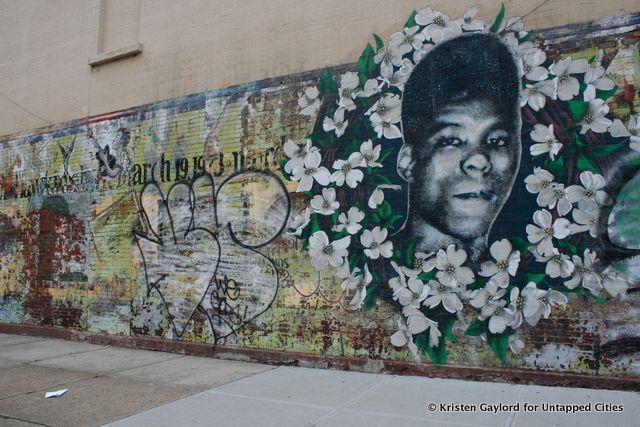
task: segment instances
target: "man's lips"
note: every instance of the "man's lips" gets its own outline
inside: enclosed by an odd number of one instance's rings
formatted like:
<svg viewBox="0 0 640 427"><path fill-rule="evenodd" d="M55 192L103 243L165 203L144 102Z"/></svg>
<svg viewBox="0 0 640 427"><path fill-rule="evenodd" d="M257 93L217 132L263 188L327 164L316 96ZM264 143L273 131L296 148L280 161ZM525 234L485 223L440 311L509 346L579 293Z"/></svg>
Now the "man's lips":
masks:
<svg viewBox="0 0 640 427"><path fill-rule="evenodd" d="M454 195L452 197L463 200L476 200L476 199L488 201L493 201L496 197L495 193L485 190L480 191L462 192Z"/></svg>

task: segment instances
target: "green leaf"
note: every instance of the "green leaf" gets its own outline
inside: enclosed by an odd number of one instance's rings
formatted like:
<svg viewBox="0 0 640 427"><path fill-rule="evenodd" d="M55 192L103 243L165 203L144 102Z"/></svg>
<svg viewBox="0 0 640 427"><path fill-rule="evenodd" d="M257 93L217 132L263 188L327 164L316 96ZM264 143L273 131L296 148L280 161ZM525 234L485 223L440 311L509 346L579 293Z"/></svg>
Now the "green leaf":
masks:
<svg viewBox="0 0 640 427"><path fill-rule="evenodd" d="M416 20L415 22L415 17L417 14L418 13L414 10L413 10L410 16L404 25L405 28L409 28L417 25Z"/></svg>
<svg viewBox="0 0 640 427"><path fill-rule="evenodd" d="M363 304L363 308L365 311L369 311L374 308L375 308L376 304L378 287L376 286L371 286L373 287L368 287L366 291L366 295Z"/></svg>
<svg viewBox="0 0 640 427"><path fill-rule="evenodd" d="M447 360L447 354L445 337L441 335L438 345L434 347L431 347L427 345L424 351L430 358L434 364L439 365L446 364ZM428 334L428 332L424 332L423 334Z"/></svg>
<svg viewBox="0 0 640 427"><path fill-rule="evenodd" d="M600 174L600 169L589 159L583 154L580 154L577 161L577 168L581 171L590 171L596 174Z"/></svg>
<svg viewBox="0 0 640 427"><path fill-rule="evenodd" d="M405 247L404 251L403 264L409 268L413 268L414 260L414 247L418 240L418 236L412 236L408 241Z"/></svg>
<svg viewBox="0 0 640 427"><path fill-rule="evenodd" d="M509 334L506 330L504 333L498 334L487 333L487 342L494 352L503 363L507 362L506 361L507 355L507 351L509 347Z"/></svg>
<svg viewBox="0 0 640 427"><path fill-rule="evenodd" d="M499 12L489 30L489 31L493 33L497 33L504 19L505 15L505 8L504 4L501 4L501 7Z"/></svg>
<svg viewBox="0 0 640 427"><path fill-rule="evenodd" d="M588 290L584 288L580 287L577 293L595 301L599 304L601 305L607 302L606 298L599 297L593 294Z"/></svg>
<svg viewBox="0 0 640 427"><path fill-rule="evenodd" d="M527 283L532 282L538 284L544 279L546 275L544 273L536 274L532 274L530 273L525 275L525 279Z"/></svg>
<svg viewBox="0 0 640 427"><path fill-rule="evenodd" d="M476 318L469 326L465 331L465 335L470 336L479 336L486 331L486 321L482 321Z"/></svg>
<svg viewBox="0 0 640 427"><path fill-rule="evenodd" d="M625 147L625 145L621 144L609 144L605 145L589 146L586 151L587 151L590 157L598 158L605 157Z"/></svg>
<svg viewBox="0 0 640 427"><path fill-rule="evenodd" d="M379 163L385 162L383 161L395 150L392 148L387 148L383 150L382 150L378 160Z"/></svg>
<svg viewBox="0 0 640 427"><path fill-rule="evenodd" d="M564 155L559 155L554 162L548 157L545 162L545 167L557 178L563 177L565 172L564 163Z"/></svg>
<svg viewBox="0 0 640 427"><path fill-rule="evenodd" d="M518 39L520 43L522 43L530 40L533 36L533 31L529 31L527 34L522 37L521 37Z"/></svg>
<svg viewBox="0 0 640 427"><path fill-rule="evenodd" d="M377 212L382 219L386 219L390 217L392 213L392 209L390 204L386 201L385 201L380 205L378 206L377 211Z"/></svg>
<svg viewBox="0 0 640 427"><path fill-rule="evenodd" d="M284 168L287 161L286 159L281 159L279 162L280 170L282 174L287 180L291 181L291 176L290 174L286 172Z"/></svg>
<svg viewBox="0 0 640 427"><path fill-rule="evenodd" d="M317 215L316 213L312 213L311 216L311 232L312 234L318 231L320 231L320 228L318 220Z"/></svg>
<svg viewBox="0 0 640 427"><path fill-rule="evenodd" d="M596 55L593 55L592 57L588 59L588 63L591 64L596 60Z"/></svg>
<svg viewBox="0 0 640 427"><path fill-rule="evenodd" d="M439 327L442 331L443 335L452 342L455 343L457 342L455 335L453 333L453 328L457 319L455 315L451 316L447 316L443 321L439 323Z"/></svg>
<svg viewBox="0 0 640 427"><path fill-rule="evenodd" d="M432 271L428 272L423 272L418 275L417 278L418 279L424 282L426 282L435 278L436 273L435 271ZM411 261L411 265L408 266L411 267L412 267L413 261Z"/></svg>
<svg viewBox="0 0 640 427"><path fill-rule="evenodd" d="M357 261L358 258L356 254L351 254L349 258L349 272L352 273L350 272L354 271Z"/></svg>
<svg viewBox="0 0 640 427"><path fill-rule="evenodd" d="M334 142L334 132L326 132L321 129L319 129L312 133L306 136L306 138L311 140L315 145L319 145L323 147L326 147L330 145Z"/></svg>
<svg viewBox="0 0 640 427"><path fill-rule="evenodd" d="M569 111L575 123L577 123L581 121L587 112L589 106L589 102L580 101L576 100L570 100L566 102L568 103Z"/></svg>
<svg viewBox="0 0 640 427"><path fill-rule="evenodd" d="M328 67L326 67L323 71L320 77L319 88L322 95L329 95L329 96L333 95L338 91L338 87Z"/></svg>
<svg viewBox="0 0 640 427"><path fill-rule="evenodd" d="M364 85L368 79L372 77L375 72L377 66L374 60L375 53L373 49L370 44L368 44L360 57L357 62L357 67L359 78L360 85Z"/></svg>
<svg viewBox="0 0 640 427"><path fill-rule="evenodd" d="M569 241L564 239L559 239L558 242L558 246L562 249L568 250L569 251L573 254L577 254L577 246Z"/></svg>
<svg viewBox="0 0 640 427"><path fill-rule="evenodd" d="M403 216L401 215L393 215L386 219L386 220L382 225L383 227L392 230L390 229L395 229L395 224L398 220L403 218Z"/></svg>
<svg viewBox="0 0 640 427"><path fill-rule="evenodd" d="M375 41L376 47L376 51L380 49L384 46L384 44L382 40L378 35L374 33L373 36Z"/></svg>
<svg viewBox="0 0 640 427"><path fill-rule="evenodd" d="M596 97L605 101L607 100L618 92L619 88L618 86L613 86L615 87L610 90L596 90Z"/></svg>
<svg viewBox="0 0 640 427"><path fill-rule="evenodd" d="M528 241L521 237L516 236L508 239L512 245L513 249L520 251L521 253L525 253L528 251L530 244Z"/></svg>
<svg viewBox="0 0 640 427"><path fill-rule="evenodd" d="M390 185L392 184L390 180L385 176L381 174L377 173L376 173L372 176L373 180L373 184L374 186L383 185Z"/></svg>
<svg viewBox="0 0 640 427"><path fill-rule="evenodd" d="M379 216L377 212L375 212L370 215L371 222L372 221L374 223L380 223L381 221Z"/></svg>

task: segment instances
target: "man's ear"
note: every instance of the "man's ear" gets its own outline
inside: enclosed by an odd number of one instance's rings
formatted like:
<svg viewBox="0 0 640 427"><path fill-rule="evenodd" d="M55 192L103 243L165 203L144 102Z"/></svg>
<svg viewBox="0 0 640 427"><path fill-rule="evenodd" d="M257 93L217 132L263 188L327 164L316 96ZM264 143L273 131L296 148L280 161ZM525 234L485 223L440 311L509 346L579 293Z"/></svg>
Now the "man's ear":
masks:
<svg viewBox="0 0 640 427"><path fill-rule="evenodd" d="M413 181L412 171L415 164L415 160L413 158L412 145L404 143L400 149L398 154L397 165L397 170L399 175L407 182L412 183Z"/></svg>

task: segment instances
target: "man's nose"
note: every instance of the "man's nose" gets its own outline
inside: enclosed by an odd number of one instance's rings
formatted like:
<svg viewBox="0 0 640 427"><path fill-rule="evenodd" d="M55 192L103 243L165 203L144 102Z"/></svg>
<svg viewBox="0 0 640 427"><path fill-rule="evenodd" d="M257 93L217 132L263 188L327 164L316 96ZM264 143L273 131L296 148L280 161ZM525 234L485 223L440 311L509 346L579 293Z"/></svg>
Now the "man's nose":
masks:
<svg viewBox="0 0 640 427"><path fill-rule="evenodd" d="M491 169L491 165L490 161L486 155L482 153L474 153L465 158L462 162L461 167L462 171L466 174L475 178L481 178L488 173Z"/></svg>

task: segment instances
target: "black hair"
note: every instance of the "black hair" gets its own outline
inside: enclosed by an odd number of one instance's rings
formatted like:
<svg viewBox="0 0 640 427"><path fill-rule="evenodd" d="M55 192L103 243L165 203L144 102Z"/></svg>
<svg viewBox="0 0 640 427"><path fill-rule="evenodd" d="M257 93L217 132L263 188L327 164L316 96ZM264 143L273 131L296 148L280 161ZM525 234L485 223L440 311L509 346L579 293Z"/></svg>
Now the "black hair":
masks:
<svg viewBox="0 0 640 427"><path fill-rule="evenodd" d="M402 103L402 121L405 143L411 144L422 139L427 124L440 109L451 102L462 102L466 100L481 99L492 101L499 114L514 123L519 122L519 95L520 81L518 69L513 55L507 46L494 34L477 32L462 35L444 42L436 46L417 64L405 86Z"/></svg>

